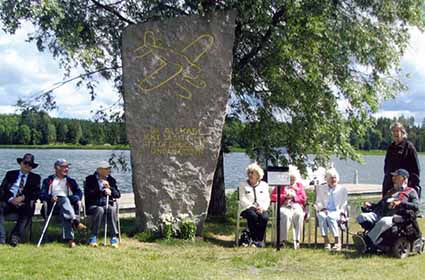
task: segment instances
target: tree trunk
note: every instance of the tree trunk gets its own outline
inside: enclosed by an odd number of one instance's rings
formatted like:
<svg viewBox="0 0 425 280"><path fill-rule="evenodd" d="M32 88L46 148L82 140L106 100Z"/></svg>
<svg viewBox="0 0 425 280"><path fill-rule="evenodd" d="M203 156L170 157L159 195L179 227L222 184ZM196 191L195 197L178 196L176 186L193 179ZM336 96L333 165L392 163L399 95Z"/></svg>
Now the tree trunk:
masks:
<svg viewBox="0 0 425 280"><path fill-rule="evenodd" d="M214 176L211 197L208 210L208 217L225 217L226 211L226 199L225 195L224 174L224 161L223 157L224 151L223 139L222 137L220 152Z"/></svg>

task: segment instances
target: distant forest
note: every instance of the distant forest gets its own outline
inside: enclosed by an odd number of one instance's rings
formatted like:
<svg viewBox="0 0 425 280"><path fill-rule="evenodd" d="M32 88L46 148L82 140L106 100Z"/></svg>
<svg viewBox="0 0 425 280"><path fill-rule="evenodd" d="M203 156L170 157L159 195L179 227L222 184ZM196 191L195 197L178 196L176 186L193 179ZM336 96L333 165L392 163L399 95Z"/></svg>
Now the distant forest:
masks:
<svg viewBox="0 0 425 280"><path fill-rule="evenodd" d="M425 152L425 118L419 126L413 117L408 118L402 117L398 118L377 118L374 123L375 123L374 127L369 129L362 135L352 133L350 136L350 142L357 150L386 150L388 146L392 143L392 139L390 127L393 122L398 121L402 123L406 128L408 135L408 140L411 141L419 152ZM255 146L256 138L264 138L264 135L256 135L255 130L250 128L256 125L255 123L244 123L235 118L227 118L224 130L224 141L225 147L246 148L251 146ZM285 124L277 124L283 126L284 128Z"/></svg>
<svg viewBox="0 0 425 280"><path fill-rule="evenodd" d="M58 118L52 118L45 112L39 112L31 110L27 110L18 115L10 115L0 114L0 144L26 144L39 145L63 143L70 144L79 144L83 145L92 144L109 144L113 145L122 144L128 144L124 123L108 122L97 122L86 120Z"/></svg>
<svg viewBox="0 0 425 280"><path fill-rule="evenodd" d="M105 144L118 145L128 144L124 123L112 122L97 122L88 120L57 118L52 118L45 112L39 112L31 110L23 111L20 115L14 114L0 114L0 144L32 144L36 145L51 144L78 144L85 145L90 144L101 145ZM425 152L425 118L419 126L413 117L409 118L401 117L397 119L379 118L375 121L375 126L367 130L364 136L353 134L350 137L350 141L353 146L360 150L385 150L391 142L391 136L390 125L395 121L399 121L405 125L408 133L408 139L413 142L419 152ZM244 123L235 118L229 117L226 121L224 129L224 143L225 147L246 148L253 144L253 138L262 137L251 134L252 130L249 128L256 124Z"/></svg>

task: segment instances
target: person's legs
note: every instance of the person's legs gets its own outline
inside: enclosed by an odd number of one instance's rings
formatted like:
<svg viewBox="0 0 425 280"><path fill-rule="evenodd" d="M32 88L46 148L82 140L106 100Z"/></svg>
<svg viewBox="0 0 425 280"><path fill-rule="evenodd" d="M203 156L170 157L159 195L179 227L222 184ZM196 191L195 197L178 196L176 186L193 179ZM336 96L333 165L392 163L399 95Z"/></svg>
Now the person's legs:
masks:
<svg viewBox="0 0 425 280"><path fill-rule="evenodd" d="M320 230L323 237L327 236L328 232L328 226L326 222L327 215L326 214L324 211L321 211L317 213L317 216Z"/></svg>
<svg viewBox="0 0 425 280"><path fill-rule="evenodd" d="M372 212L368 212L370 213L363 213L359 215L356 219L357 223L363 227L361 228L367 229L365 230L370 230L375 224L379 219L379 217L376 213Z"/></svg>
<svg viewBox="0 0 425 280"><path fill-rule="evenodd" d="M253 208L248 208L250 209L244 210L241 214L241 216L246 219L247 219L248 227L249 230L252 238L255 240L256 240L257 236L256 237L257 231L258 216L257 214Z"/></svg>
<svg viewBox="0 0 425 280"><path fill-rule="evenodd" d="M387 230L391 228L393 224L393 217L391 216L387 217L385 217L381 218L369 232L367 235L370 239L374 245L376 245L379 238L382 233Z"/></svg>
<svg viewBox="0 0 425 280"><path fill-rule="evenodd" d="M269 212L265 211L258 215L257 235L257 240L255 241L262 242L263 242L268 221L268 213ZM264 243L261 244L264 245Z"/></svg>
<svg viewBox="0 0 425 280"><path fill-rule="evenodd" d="M281 207L280 212L281 217L280 224L280 241L288 241L288 231L289 231L292 220L292 218L293 212L291 208L285 207Z"/></svg>
<svg viewBox="0 0 425 280"><path fill-rule="evenodd" d="M293 216L292 221L295 233L295 237L294 237L297 242L299 242L301 239L302 230L304 221L304 212L302 206L298 204L294 204L293 209Z"/></svg>
<svg viewBox="0 0 425 280"><path fill-rule="evenodd" d="M115 205L108 207L108 221L110 230L110 234L111 238L117 237L118 235L117 217L117 213Z"/></svg>
<svg viewBox="0 0 425 280"><path fill-rule="evenodd" d="M104 207L98 206L90 206L87 213L91 216L91 225L90 230L91 236L97 236L98 233L100 228L101 228L102 222L104 218Z"/></svg>
<svg viewBox="0 0 425 280"><path fill-rule="evenodd" d="M16 212L18 213L18 219L11 233L12 237L16 236L15 240L20 241L23 237L25 233L25 229L28 223L29 219L31 219L32 215L32 209L30 205L26 204L22 206L17 208Z"/></svg>
<svg viewBox="0 0 425 280"><path fill-rule="evenodd" d="M0 244L5 244L6 238L6 232L4 227L5 217L4 219L5 213L5 203L1 202L0 203Z"/></svg>
<svg viewBox="0 0 425 280"><path fill-rule="evenodd" d="M66 241L74 240L74 234L72 226L72 222L76 219L76 217L73 206L71 204L68 197L58 197L57 206L60 210L60 215L62 218L63 235L63 239Z"/></svg>
<svg viewBox="0 0 425 280"><path fill-rule="evenodd" d="M327 223L331 231L333 236L336 238L340 237L339 236L338 220L340 216L340 213L336 211L329 211L326 219L326 223Z"/></svg>

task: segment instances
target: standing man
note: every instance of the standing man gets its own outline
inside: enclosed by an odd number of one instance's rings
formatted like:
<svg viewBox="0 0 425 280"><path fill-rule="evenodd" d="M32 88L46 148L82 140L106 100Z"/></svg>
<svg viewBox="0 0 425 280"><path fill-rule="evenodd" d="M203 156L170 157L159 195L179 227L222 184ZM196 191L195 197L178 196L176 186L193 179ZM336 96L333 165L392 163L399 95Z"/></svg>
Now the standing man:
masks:
<svg viewBox="0 0 425 280"><path fill-rule="evenodd" d="M79 209L82 197L82 192L76 181L72 178L68 176L69 168L70 164L64 159L58 159L54 164L55 174L43 180L40 196L40 200L48 202L48 210L51 211L52 206L56 201L56 206L60 211L60 215L63 220L63 239L67 242L69 247L72 248L76 246L74 239L74 233L73 228L80 230L86 229L86 226L81 223L80 224Z"/></svg>
<svg viewBox="0 0 425 280"><path fill-rule="evenodd" d="M86 177L84 190L85 200L85 204L87 208L87 213L92 216L92 221L90 238L88 239L89 246L97 247L97 235L102 224L105 218L108 220L110 226L111 242L112 247L117 248L119 244L117 222L117 214L115 202L116 199L120 198L120 192L116 184L116 180L110 175L111 169L109 163L105 161L103 161L98 164L96 171L93 175ZM109 206L106 205L106 197L109 196Z"/></svg>
<svg viewBox="0 0 425 280"><path fill-rule="evenodd" d="M4 227L4 216L11 213L18 213L18 219L11 233L11 237L10 244L14 247L20 242L24 234L25 228L32 217L34 210L35 201L37 200L40 192L40 185L41 177L37 174L32 173L31 170L39 165L34 162L34 156L28 152L21 158L17 158L17 161L20 166L19 170L8 171L5 176L0 187L0 244L5 244L6 238L6 233Z"/></svg>
<svg viewBox="0 0 425 280"><path fill-rule="evenodd" d="M407 133L403 125L398 122L394 122L391 126L392 137L393 143L388 147L385 158L384 169L384 174L385 174L382 191L382 197L393 187L392 177L391 173L399 169L405 169L410 175L408 181L408 186L414 187L420 197L420 166L416 150L413 144L407 140Z"/></svg>

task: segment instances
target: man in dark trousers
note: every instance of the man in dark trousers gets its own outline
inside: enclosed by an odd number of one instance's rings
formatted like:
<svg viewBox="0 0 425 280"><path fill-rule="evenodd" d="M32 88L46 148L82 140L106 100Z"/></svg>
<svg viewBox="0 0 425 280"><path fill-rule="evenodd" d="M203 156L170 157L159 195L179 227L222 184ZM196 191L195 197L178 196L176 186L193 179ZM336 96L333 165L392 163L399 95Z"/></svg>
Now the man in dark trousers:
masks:
<svg viewBox="0 0 425 280"><path fill-rule="evenodd" d="M117 222L117 211L114 203L116 199L120 198L120 192L116 184L116 180L110 175L110 166L108 162L103 161L98 164L96 171L93 175L86 177L84 190L85 202L88 215L92 215L91 234L88 242L90 247L97 247L97 235L104 219L107 218L110 225L111 246L117 248L119 243ZM106 205L106 197L109 196L108 201L108 205Z"/></svg>
<svg viewBox="0 0 425 280"><path fill-rule="evenodd" d="M6 233L4 227L4 223L5 215L13 213L19 214L16 224L11 233L11 237L10 244L15 247L21 240L24 234L25 228L34 213L34 205L39 196L40 190L40 185L41 177L37 174L31 173L32 169L36 168L38 164L34 162L34 155L27 153L21 158L16 158L21 168L17 170L8 171L3 180L0 187L0 244L5 244L6 238Z"/></svg>
<svg viewBox="0 0 425 280"><path fill-rule="evenodd" d="M413 144L407 140L407 133L404 127L401 123L396 122L391 125L392 138L393 142L388 148L386 153L384 165L384 179L382 191L383 197L393 186L392 177L391 173L399 169L404 169L408 171L410 176L409 175L408 185L416 189L420 197L420 166L416 150Z"/></svg>

